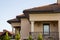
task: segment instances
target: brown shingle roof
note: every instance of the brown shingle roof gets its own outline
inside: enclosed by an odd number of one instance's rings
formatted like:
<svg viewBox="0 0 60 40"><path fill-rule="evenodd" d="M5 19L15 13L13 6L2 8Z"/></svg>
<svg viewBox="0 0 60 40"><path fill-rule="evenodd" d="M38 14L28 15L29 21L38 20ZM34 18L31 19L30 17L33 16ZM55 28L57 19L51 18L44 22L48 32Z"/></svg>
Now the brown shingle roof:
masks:
<svg viewBox="0 0 60 40"><path fill-rule="evenodd" d="M20 18L25 18L27 17L23 14L16 16L16 18L6 21L11 24L11 23L20 22L21 22Z"/></svg>
<svg viewBox="0 0 60 40"><path fill-rule="evenodd" d="M0 34L1 36L3 32L0 32Z"/></svg>
<svg viewBox="0 0 60 40"><path fill-rule="evenodd" d="M23 14L16 16L16 18L25 18L27 17Z"/></svg>
<svg viewBox="0 0 60 40"><path fill-rule="evenodd" d="M11 34L11 35L14 34L14 33L7 30L3 30L3 33L7 32Z"/></svg>
<svg viewBox="0 0 60 40"><path fill-rule="evenodd" d="M21 21L15 18L7 21L7 22L11 24L12 23L19 22Z"/></svg>
<svg viewBox="0 0 60 40"><path fill-rule="evenodd" d="M0 36L2 36L6 34L7 31L9 35L16 35L14 33L7 30L3 30L3 32L0 32Z"/></svg>
<svg viewBox="0 0 60 40"><path fill-rule="evenodd" d="M52 4L40 7L30 8L32 9L27 9L23 11L24 13L29 12L60 12L60 4L58 3L59 4L55 3L53 4Z"/></svg>

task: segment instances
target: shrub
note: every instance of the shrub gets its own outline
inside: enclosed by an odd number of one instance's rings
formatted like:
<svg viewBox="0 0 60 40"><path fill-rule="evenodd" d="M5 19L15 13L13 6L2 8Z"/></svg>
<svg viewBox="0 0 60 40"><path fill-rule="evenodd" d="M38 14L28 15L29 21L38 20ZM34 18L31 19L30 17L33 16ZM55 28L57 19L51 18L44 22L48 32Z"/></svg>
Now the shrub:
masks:
<svg viewBox="0 0 60 40"><path fill-rule="evenodd" d="M3 40L4 36L0 36L0 39Z"/></svg>
<svg viewBox="0 0 60 40"><path fill-rule="evenodd" d="M1 40L1 35L0 38Z"/></svg>
<svg viewBox="0 0 60 40"><path fill-rule="evenodd" d="M8 33L7 31L5 36L3 36L3 40L10 40L9 35L8 37Z"/></svg>
<svg viewBox="0 0 60 40"><path fill-rule="evenodd" d="M32 36L30 34L28 40L32 40Z"/></svg>
<svg viewBox="0 0 60 40"><path fill-rule="evenodd" d="M39 34L37 40L43 40L42 35Z"/></svg>
<svg viewBox="0 0 60 40"><path fill-rule="evenodd" d="M20 34L18 32L15 37L15 40L20 40Z"/></svg>

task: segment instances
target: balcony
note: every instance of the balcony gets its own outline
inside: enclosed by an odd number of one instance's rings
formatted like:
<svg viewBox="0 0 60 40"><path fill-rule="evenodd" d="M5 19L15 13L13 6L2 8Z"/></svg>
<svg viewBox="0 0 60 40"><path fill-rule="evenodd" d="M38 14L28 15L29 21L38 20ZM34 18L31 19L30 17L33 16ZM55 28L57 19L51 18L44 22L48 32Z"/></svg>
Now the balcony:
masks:
<svg viewBox="0 0 60 40"><path fill-rule="evenodd" d="M37 40L38 35L41 34L43 38L43 40L59 40L59 33L57 32L49 32L49 35L46 31L45 33L41 32L30 32L30 35L32 35L32 38L35 40Z"/></svg>

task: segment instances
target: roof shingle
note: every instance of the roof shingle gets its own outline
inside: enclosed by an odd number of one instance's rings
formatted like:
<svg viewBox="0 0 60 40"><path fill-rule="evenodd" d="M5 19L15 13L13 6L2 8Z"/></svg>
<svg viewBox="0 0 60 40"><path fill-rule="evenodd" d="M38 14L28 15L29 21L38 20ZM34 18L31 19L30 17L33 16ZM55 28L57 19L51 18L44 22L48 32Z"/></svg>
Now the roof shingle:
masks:
<svg viewBox="0 0 60 40"><path fill-rule="evenodd" d="M27 9L23 11L24 13L27 12L38 12L36 11L43 12L60 12L60 4L59 3L55 3L53 4L52 4L40 7L30 8L32 9Z"/></svg>
<svg viewBox="0 0 60 40"><path fill-rule="evenodd" d="M27 17L23 14L16 16L16 18L25 18Z"/></svg>
<svg viewBox="0 0 60 40"><path fill-rule="evenodd" d="M21 21L15 18L13 19L11 19L7 21L7 22L11 24L12 23L19 22Z"/></svg>

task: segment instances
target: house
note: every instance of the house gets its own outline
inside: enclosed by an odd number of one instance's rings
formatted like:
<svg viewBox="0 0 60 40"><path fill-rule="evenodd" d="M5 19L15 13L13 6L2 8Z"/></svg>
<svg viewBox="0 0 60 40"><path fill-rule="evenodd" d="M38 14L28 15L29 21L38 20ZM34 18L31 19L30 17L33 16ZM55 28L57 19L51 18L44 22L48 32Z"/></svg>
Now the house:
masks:
<svg viewBox="0 0 60 40"><path fill-rule="evenodd" d="M9 37L13 38L11 37L16 35L15 34L7 30L3 30L3 32L0 32L0 37L7 35L6 34L7 31L9 36Z"/></svg>
<svg viewBox="0 0 60 40"><path fill-rule="evenodd" d="M13 20L13 19L6 21L11 24L14 29L15 27L15 33L20 33L21 35L21 40L27 39L29 36L29 35L33 35L32 36L34 40L38 38L37 37L40 33L42 35L44 40L48 40L52 38L54 40L60 40L60 0L57 0L57 3L46 5L47 6L37 7L33 8L24 10L22 15L15 16L17 17Z"/></svg>

